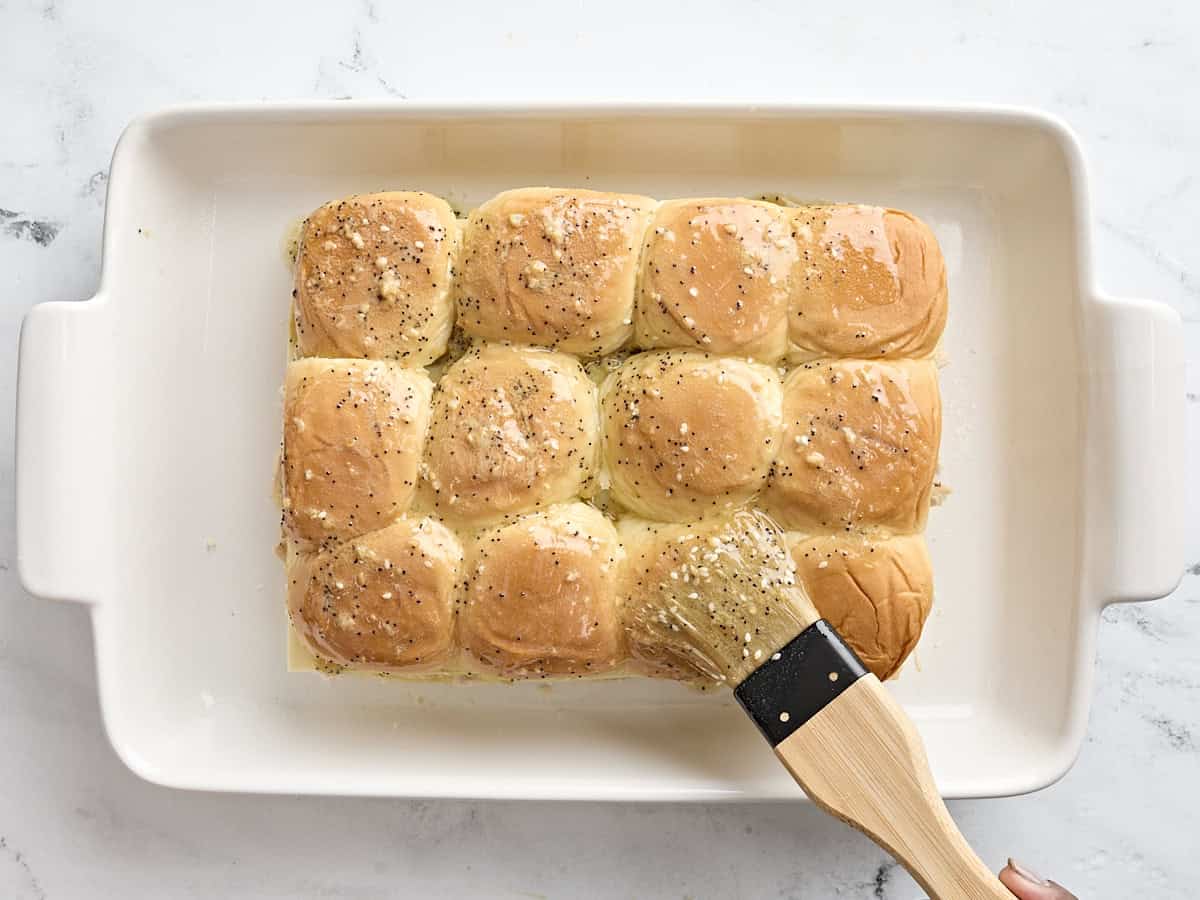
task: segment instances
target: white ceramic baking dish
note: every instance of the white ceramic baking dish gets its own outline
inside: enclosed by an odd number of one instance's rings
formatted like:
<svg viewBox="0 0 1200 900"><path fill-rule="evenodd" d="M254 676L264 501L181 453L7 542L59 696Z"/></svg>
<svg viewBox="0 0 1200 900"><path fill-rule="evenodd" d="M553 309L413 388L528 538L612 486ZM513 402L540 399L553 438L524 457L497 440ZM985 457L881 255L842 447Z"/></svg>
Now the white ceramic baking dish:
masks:
<svg viewBox="0 0 1200 900"><path fill-rule="evenodd" d="M101 290L87 303L44 303L26 317L21 340L18 422L19 565L30 592L91 605L102 710L111 741L130 768L151 781L188 788L347 794L660 800L799 797L797 789L730 697L647 680L553 685L428 684L286 672L281 566L273 553L279 520L271 495L290 284L281 243L289 223L328 198L364 189L420 188L446 195L466 207L506 187L535 184L588 186L670 196L765 193L887 204L917 212L935 229L948 261L952 311L945 343L943 477L954 493L928 524L937 582L936 606L918 651L892 688L921 727L941 789L949 796L1003 795L1045 786L1069 768L1085 732L1098 613L1108 601L1150 599L1170 592L1182 572L1183 372L1180 324L1165 305L1104 297L1091 282L1088 196L1078 146L1064 126L1039 114L1008 110L784 106L634 105L489 107L338 102L179 109L131 124L115 152L109 189Z"/></svg>

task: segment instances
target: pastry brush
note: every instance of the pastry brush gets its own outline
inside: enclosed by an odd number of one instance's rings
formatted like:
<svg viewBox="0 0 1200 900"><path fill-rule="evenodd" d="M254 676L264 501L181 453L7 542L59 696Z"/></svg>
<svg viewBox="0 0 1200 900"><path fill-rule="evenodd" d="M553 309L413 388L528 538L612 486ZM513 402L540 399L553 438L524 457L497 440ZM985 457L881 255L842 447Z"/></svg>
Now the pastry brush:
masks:
<svg viewBox="0 0 1200 900"><path fill-rule="evenodd" d="M859 830L896 858L934 900L1013 897L974 853L954 823L935 786L919 735L903 710L817 611L796 580L794 566L777 525L762 513L746 510L715 524L667 532L648 579L626 607L634 653L659 669L726 682L792 776L818 806Z"/></svg>

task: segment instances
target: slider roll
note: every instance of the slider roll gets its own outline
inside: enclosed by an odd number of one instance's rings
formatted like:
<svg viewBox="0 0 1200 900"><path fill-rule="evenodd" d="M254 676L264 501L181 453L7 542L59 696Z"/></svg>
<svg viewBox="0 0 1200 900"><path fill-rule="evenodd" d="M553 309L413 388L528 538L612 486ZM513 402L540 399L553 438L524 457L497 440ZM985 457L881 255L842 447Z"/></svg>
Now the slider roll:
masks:
<svg viewBox="0 0 1200 900"><path fill-rule="evenodd" d="M519 342L585 355L613 353L632 337L634 292L642 241L657 201L637 195L548 188L531 188L506 191L473 210L465 226L462 264L457 280L458 324L468 336L479 340Z"/></svg>
<svg viewBox="0 0 1200 900"><path fill-rule="evenodd" d="M386 192L358 195L324 205L306 218L300 238L293 295L296 354L302 357L387 359L411 368L429 365L446 351L455 317L451 284L460 242L460 227L446 201L422 192Z"/></svg>
<svg viewBox="0 0 1200 900"><path fill-rule="evenodd" d="M715 198L671 201L660 206L645 239L635 319L635 343L641 348L688 348L774 363L787 351L790 275L796 264L796 246L786 214L779 206L759 201Z"/></svg>
<svg viewBox="0 0 1200 900"><path fill-rule="evenodd" d="M803 726L868 671L828 622L822 619L810 625L747 677L735 690L735 696L773 748Z"/></svg>

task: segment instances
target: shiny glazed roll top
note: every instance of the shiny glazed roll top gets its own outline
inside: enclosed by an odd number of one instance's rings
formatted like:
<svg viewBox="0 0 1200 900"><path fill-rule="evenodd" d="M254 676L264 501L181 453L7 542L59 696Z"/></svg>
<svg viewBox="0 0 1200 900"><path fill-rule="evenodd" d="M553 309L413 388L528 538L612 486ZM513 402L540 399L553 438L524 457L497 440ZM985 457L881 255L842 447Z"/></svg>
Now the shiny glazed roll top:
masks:
<svg viewBox="0 0 1200 900"><path fill-rule="evenodd" d="M941 430L941 409L935 366L931 361L880 361L842 360L807 364L790 372L783 386L783 431L780 448L761 499L764 507L784 528L817 532L879 526L908 533L924 527L937 464Z"/></svg>
<svg viewBox="0 0 1200 900"><path fill-rule="evenodd" d="M648 518L664 520L689 520L717 514L750 501L763 486L779 445L781 418L781 390L778 375L770 367L738 359L708 356L694 351L666 351L637 354L608 377L601 391L605 465L611 477L612 495L623 507Z"/></svg>
<svg viewBox="0 0 1200 900"><path fill-rule="evenodd" d="M616 584L623 551L612 524L594 507L574 502L522 517L512 523L479 534L471 544L467 560L465 601L460 626L464 649L486 670L504 677L538 677L591 674L607 671L623 660L625 653Z"/></svg>
<svg viewBox="0 0 1200 900"><path fill-rule="evenodd" d="M946 266L936 238L926 224L910 214L896 210L855 204L799 207L790 214L799 256L791 284L789 327L790 358L796 363L820 357L854 357L873 358L926 357L932 354L945 327L947 312Z"/></svg>
<svg viewBox="0 0 1200 900"><path fill-rule="evenodd" d="M294 303L295 342L298 356L387 359L409 366L426 366L445 353L455 318L451 290L454 263L459 251L460 227L448 203L432 195L418 192L390 192L358 195L324 205L309 216L302 227L295 272Z"/></svg>
<svg viewBox="0 0 1200 900"><path fill-rule="evenodd" d="M476 338L533 344L584 355L605 354L625 344L632 333L633 294L642 239L656 201L643 196L545 188L529 188L503 192L473 211L466 224L462 268L457 286L458 322L466 334Z"/></svg>
<svg viewBox="0 0 1200 900"><path fill-rule="evenodd" d="M423 500L440 515L460 526L480 525L552 503L566 501L584 492L596 468L598 452L597 389L576 359L547 349L487 344L459 359L444 374L435 391L424 473Z"/></svg>
<svg viewBox="0 0 1200 900"><path fill-rule="evenodd" d="M387 526L409 508L415 492L429 417L432 384L423 371L406 369L392 362L353 359L343 360L310 358L295 361L287 366L284 406L283 440L280 471L284 531L300 550L307 551Z"/></svg>
<svg viewBox="0 0 1200 900"><path fill-rule="evenodd" d="M405 518L377 531L350 540L333 549L314 554L289 553L287 562L289 615L294 629L313 653L340 666L385 671L423 671L443 666L456 653L454 637L455 601L463 550L454 534L432 519Z"/></svg>
<svg viewBox="0 0 1200 900"><path fill-rule="evenodd" d="M787 343L788 288L797 255L786 211L771 203L742 199L673 200L659 207L646 238L637 304L636 343L643 348L683 347L774 362L784 355Z"/></svg>

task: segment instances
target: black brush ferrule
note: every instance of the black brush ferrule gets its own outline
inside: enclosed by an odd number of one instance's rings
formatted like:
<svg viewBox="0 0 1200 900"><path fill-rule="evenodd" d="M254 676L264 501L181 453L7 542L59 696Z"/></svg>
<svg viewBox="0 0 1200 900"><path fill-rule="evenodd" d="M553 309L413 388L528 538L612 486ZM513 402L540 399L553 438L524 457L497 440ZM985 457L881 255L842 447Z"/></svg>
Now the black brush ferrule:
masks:
<svg viewBox="0 0 1200 900"><path fill-rule="evenodd" d="M746 678L734 691L737 699L772 746L776 746L802 726L868 671L829 623L822 619L809 626Z"/></svg>

